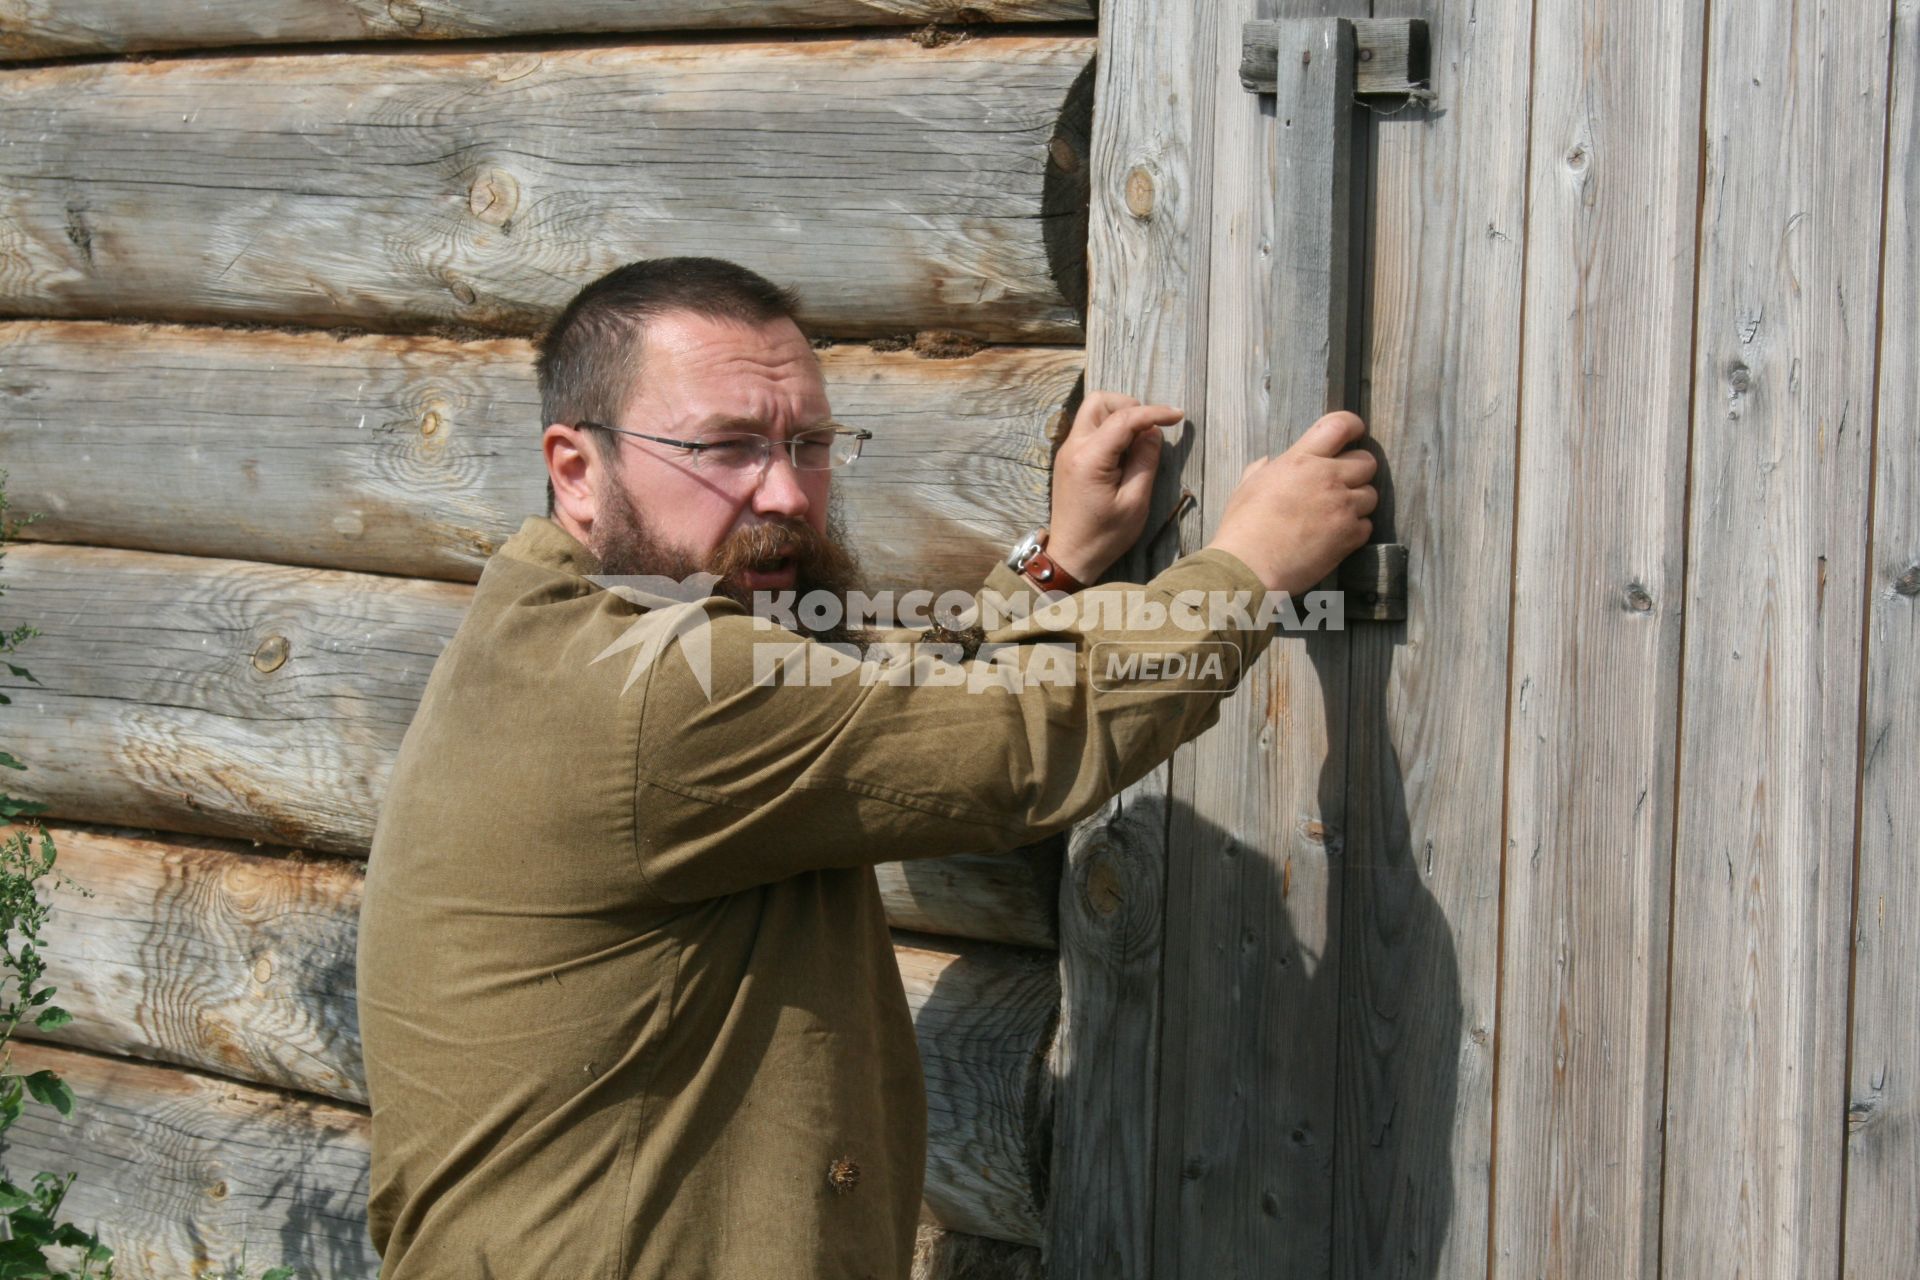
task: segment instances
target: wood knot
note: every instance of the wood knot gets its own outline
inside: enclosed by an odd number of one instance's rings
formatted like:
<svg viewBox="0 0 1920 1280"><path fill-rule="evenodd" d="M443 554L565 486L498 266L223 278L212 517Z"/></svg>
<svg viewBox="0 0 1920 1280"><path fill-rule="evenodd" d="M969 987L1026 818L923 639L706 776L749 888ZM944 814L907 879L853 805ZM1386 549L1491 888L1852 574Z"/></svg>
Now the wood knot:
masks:
<svg viewBox="0 0 1920 1280"><path fill-rule="evenodd" d="M472 287L464 282L456 280L449 283L448 287L449 291L456 301L463 306L471 306L477 301L477 293Z"/></svg>
<svg viewBox="0 0 1920 1280"><path fill-rule="evenodd" d="M1121 880L1111 850L1103 846L1095 849L1088 859L1083 894L1089 909L1098 916L1108 918L1116 914L1124 904L1125 896Z"/></svg>
<svg viewBox="0 0 1920 1280"><path fill-rule="evenodd" d="M1062 173L1072 174L1080 168L1080 158L1071 141L1063 136L1057 135L1049 142L1049 160Z"/></svg>
<svg viewBox="0 0 1920 1280"><path fill-rule="evenodd" d="M256 962L252 970L252 977L255 982L262 985L267 984L272 977L273 967L270 957L261 956Z"/></svg>
<svg viewBox="0 0 1920 1280"><path fill-rule="evenodd" d="M1156 194L1155 183L1152 175L1144 166L1135 166L1128 173L1124 186L1124 199L1129 212L1137 219L1145 220L1151 217L1154 210Z"/></svg>
<svg viewBox="0 0 1920 1280"><path fill-rule="evenodd" d="M418 31L425 22L424 12L418 5L404 0L389 0L387 7L389 18L398 26L409 31Z"/></svg>
<svg viewBox="0 0 1920 1280"><path fill-rule="evenodd" d="M1920 562L1908 568L1894 583L1894 591L1903 596L1912 598L1920 595Z"/></svg>
<svg viewBox="0 0 1920 1280"><path fill-rule="evenodd" d="M468 207L471 214L482 222L507 229L520 201L520 192L517 181L505 170L489 169L480 174L470 185L468 195Z"/></svg>
<svg viewBox="0 0 1920 1280"><path fill-rule="evenodd" d="M1643 614L1651 612L1653 607L1653 600L1642 584L1634 583L1629 585L1625 594L1625 606L1632 612Z"/></svg>
<svg viewBox="0 0 1920 1280"><path fill-rule="evenodd" d="M842 1156L834 1159L829 1165L827 1171L827 1182L837 1194L844 1194L850 1192L857 1186L861 1176L860 1167L849 1157Z"/></svg>
<svg viewBox="0 0 1920 1280"><path fill-rule="evenodd" d="M224 1199L229 1193L227 1181L221 1180L211 1185L206 1192L210 1198L217 1200Z"/></svg>
<svg viewBox="0 0 1920 1280"><path fill-rule="evenodd" d="M270 673L283 666L290 653L290 643L285 636L275 634L265 638L257 648L252 657L252 662L256 669L264 673Z"/></svg>

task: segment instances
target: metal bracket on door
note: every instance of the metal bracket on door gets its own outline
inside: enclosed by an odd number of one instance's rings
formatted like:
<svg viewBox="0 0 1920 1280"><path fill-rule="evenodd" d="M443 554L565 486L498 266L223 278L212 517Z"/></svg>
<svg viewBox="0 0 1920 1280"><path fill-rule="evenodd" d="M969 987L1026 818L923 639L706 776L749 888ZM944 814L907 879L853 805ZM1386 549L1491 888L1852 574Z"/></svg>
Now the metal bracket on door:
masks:
<svg viewBox="0 0 1920 1280"><path fill-rule="evenodd" d="M1357 106L1388 100L1430 102L1427 29L1424 20L1317 18L1251 22L1244 26L1240 77L1248 92L1274 94L1279 206L1275 211L1270 257L1272 334L1285 345L1270 352L1270 426L1276 438L1352 402L1347 383L1348 294L1351 275L1352 140ZM1342 563L1332 583L1346 594L1348 620L1396 621L1407 617L1407 547L1385 543L1366 546Z"/></svg>

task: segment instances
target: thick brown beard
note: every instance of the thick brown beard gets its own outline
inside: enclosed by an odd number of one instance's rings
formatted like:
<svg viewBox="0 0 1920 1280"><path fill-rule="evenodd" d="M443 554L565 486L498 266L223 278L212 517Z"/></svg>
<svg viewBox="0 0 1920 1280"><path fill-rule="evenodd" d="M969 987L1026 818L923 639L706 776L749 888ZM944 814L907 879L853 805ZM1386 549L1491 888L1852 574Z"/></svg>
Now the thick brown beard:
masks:
<svg viewBox="0 0 1920 1280"><path fill-rule="evenodd" d="M601 494L587 550L598 560L601 574L612 576L656 575L682 581L703 570L721 577L712 589L752 612L752 591L744 582L744 572L788 556L794 563L796 600L813 591L829 591L845 603L850 593L861 588L864 578L857 558L846 548L837 506L830 506L825 535L803 521L780 519L733 531L704 563L661 540L622 491L610 485ZM816 629L800 623L801 631L816 640L831 643L865 643L866 633L848 628L843 620L831 627Z"/></svg>

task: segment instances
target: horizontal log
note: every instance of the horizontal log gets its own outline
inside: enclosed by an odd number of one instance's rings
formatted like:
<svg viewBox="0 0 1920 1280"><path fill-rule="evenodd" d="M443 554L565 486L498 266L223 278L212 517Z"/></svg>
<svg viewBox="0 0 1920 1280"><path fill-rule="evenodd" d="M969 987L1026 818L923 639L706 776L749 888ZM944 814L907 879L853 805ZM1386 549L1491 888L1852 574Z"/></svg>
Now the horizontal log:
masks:
<svg viewBox="0 0 1920 1280"><path fill-rule="evenodd" d="M55 888L46 930L47 980L75 1021L51 1033L25 1029L23 1033L69 1046L188 1066L255 1083L311 1093L364 1106L367 1098L354 986L354 962L363 869L357 862L258 855L233 842L50 823L58 854L56 869L79 889Z"/></svg>
<svg viewBox="0 0 1920 1280"><path fill-rule="evenodd" d="M464 585L128 551L21 543L7 554L8 624L36 627L30 663L37 684L0 676L14 703L8 709L7 748L31 767L15 779L15 790L50 804L53 816L81 821L128 824L365 855L396 753L435 660L466 611L473 589ZM1005 855L965 855L879 870L890 915L903 928L1046 947L1053 945L1059 853L1056 843Z"/></svg>
<svg viewBox="0 0 1920 1280"><path fill-rule="evenodd" d="M479 342L64 322L0 323L0 448L15 509L42 514L24 533L30 538L473 581L493 549L545 504L546 473L539 449L540 413L529 344L514 339ZM876 433L859 462L834 477L849 534L874 586L973 589L1014 539L1047 517L1048 427L1071 394L1083 362L1077 349L991 347L951 360L845 344L819 353L837 416Z"/></svg>
<svg viewBox="0 0 1920 1280"><path fill-rule="evenodd" d="M1058 947L1057 903L1065 851L1065 837L1055 837L1020 850L998 854L973 853L879 864L874 868L888 920L894 927L1049 949Z"/></svg>
<svg viewBox="0 0 1920 1280"><path fill-rule="evenodd" d="M370 1161L368 1118L360 1111L219 1078L26 1042L14 1043L13 1071L56 1070L77 1095L74 1114L65 1120L47 1106L30 1105L0 1141L0 1152L11 1175L23 1182L39 1171L78 1174L62 1206L62 1217L96 1233L114 1249L118 1280L172 1280L245 1264L247 1277L275 1264L293 1265L303 1280L365 1280L379 1270L364 1220Z"/></svg>
<svg viewBox="0 0 1920 1280"><path fill-rule="evenodd" d="M1085 131L1061 112L1094 51L1087 36L993 37L938 47L875 38L502 51L257 57L44 65L0 74L0 314L287 322L394 330L453 325L504 333L536 332L580 286L617 264L643 255L712 254L730 257L800 291L808 330L850 337L938 327L999 339L1076 342L1081 326L1055 275L1072 272L1085 246L1047 245L1049 223L1074 221L1083 164L1053 138Z"/></svg>
<svg viewBox="0 0 1920 1280"><path fill-rule="evenodd" d="M59 869L90 896L58 891L47 930L48 981L75 1022L39 1037L124 1056L155 1059L364 1105L367 1101L353 980L362 877L356 864L259 856L207 842L55 826ZM1056 967L1049 953L899 935L895 952L914 1022L927 1083L929 1118L926 1205L943 1225L988 1236L1038 1243L1050 1112L1044 1061L1060 1006Z"/></svg>
<svg viewBox="0 0 1920 1280"><path fill-rule="evenodd" d="M31 767L16 778L19 790L49 803L53 816L203 832L355 854L366 852L393 759L434 662L466 611L474 589L465 585L126 551L29 544L9 547L6 566L8 617L39 629L29 662L37 684L6 678L9 748Z"/></svg>
<svg viewBox="0 0 1920 1280"><path fill-rule="evenodd" d="M0 58L13 59L268 43L429 39L523 35L781 27L814 28L862 25L959 24L1089 20L1093 15L1092 0L678 0L671 4L636 5L630 0L551 0L532 6L521 0L190 0L0 0ZM952 38L955 33L943 32L929 38Z"/></svg>

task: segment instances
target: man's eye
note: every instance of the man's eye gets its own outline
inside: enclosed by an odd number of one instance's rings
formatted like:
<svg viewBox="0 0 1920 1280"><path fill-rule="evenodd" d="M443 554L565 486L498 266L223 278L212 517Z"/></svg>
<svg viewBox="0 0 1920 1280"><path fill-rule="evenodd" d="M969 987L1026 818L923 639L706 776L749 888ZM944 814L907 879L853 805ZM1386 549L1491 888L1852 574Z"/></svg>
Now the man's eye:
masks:
<svg viewBox="0 0 1920 1280"><path fill-rule="evenodd" d="M716 464L728 466L749 465L757 461L762 442L754 437L712 439L706 441L705 457Z"/></svg>
<svg viewBox="0 0 1920 1280"><path fill-rule="evenodd" d="M833 432L811 432L795 437L792 451L796 467L823 467L829 464L837 438Z"/></svg>

